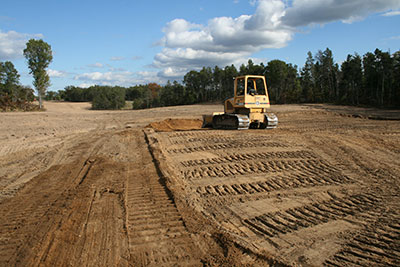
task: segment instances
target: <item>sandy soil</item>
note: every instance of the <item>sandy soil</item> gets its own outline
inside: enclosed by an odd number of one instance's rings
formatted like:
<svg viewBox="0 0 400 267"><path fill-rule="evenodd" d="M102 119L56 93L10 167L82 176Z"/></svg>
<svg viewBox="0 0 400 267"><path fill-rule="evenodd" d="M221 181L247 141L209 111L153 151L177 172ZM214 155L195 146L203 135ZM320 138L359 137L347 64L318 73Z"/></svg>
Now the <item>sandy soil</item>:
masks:
<svg viewBox="0 0 400 267"><path fill-rule="evenodd" d="M400 153L400 112L324 105L285 105L272 107L279 119L279 127L273 130L226 131L201 129L201 115L223 110L222 105L200 105L160 108L136 111L91 111L89 103L62 103L46 102L46 112L0 113L0 266L80 266L84 265L95 266L203 266L242 266L400 266L400 197L399 193Z"/></svg>

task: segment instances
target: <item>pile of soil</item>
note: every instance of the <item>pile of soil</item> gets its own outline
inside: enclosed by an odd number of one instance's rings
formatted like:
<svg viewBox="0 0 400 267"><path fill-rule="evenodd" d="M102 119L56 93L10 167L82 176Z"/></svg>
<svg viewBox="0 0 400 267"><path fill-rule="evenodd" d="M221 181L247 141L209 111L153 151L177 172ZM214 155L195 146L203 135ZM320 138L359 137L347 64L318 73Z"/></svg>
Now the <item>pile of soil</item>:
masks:
<svg viewBox="0 0 400 267"><path fill-rule="evenodd" d="M150 128L154 129L156 132L164 132L179 131L194 130L201 129L202 127L202 121L199 119L168 119L158 122L153 122L146 126L146 128Z"/></svg>

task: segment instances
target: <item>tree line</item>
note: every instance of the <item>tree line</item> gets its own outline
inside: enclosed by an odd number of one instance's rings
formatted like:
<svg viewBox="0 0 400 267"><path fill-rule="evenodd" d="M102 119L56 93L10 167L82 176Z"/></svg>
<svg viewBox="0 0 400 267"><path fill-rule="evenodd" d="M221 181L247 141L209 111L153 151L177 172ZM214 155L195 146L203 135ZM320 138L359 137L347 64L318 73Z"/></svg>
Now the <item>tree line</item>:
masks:
<svg viewBox="0 0 400 267"><path fill-rule="evenodd" d="M222 68L217 66L213 68L205 67L198 71L193 70L186 73L181 83L174 81L162 86L153 83L146 85L140 85L126 88L118 87L108 87L114 90L125 90L125 100L133 100L133 108L144 108L164 106L190 104L214 101L221 101L233 96L233 77L246 74L265 75L271 102L279 104L292 103L330 103L352 105L361 105L381 107L400 107L400 50L392 54L376 49L373 53L369 52L362 56L356 54L347 56L346 60L339 65L335 61L331 50L327 48L323 51L319 50L314 55L309 51L304 65L301 69L295 65L279 60L273 60L265 64L254 64L252 60L248 61L247 65L241 65L238 69L233 65ZM92 101L93 92L99 86L94 86L86 89L77 87L66 87L62 93L66 101Z"/></svg>
<svg viewBox="0 0 400 267"><path fill-rule="evenodd" d="M224 68L216 67L203 67L200 71L193 70L188 72L183 78L182 82L169 81L163 86L153 83L128 87L112 86L92 86L88 88L83 88L75 86L68 86L58 92L48 91L45 95L46 100L62 100L75 102L90 101L93 109L118 109L124 106L126 100L131 101L134 109L165 106L191 104L207 102L219 102L233 96L233 78L240 75L252 74L257 75L265 75L271 103L277 104L294 103L330 103L352 105L363 105L381 107L400 107L400 50L394 53L386 52L377 49L362 56L356 53L348 56L340 65L335 61L331 50L327 48L323 51L319 50L314 55L308 51L304 66L300 68L295 65L279 60L271 60L265 66L263 62L255 65L251 59L237 69L233 64ZM1 96L7 95L10 99L18 99L19 97L32 98L32 89L21 86L18 81L19 75L10 61L0 64L0 92Z"/></svg>

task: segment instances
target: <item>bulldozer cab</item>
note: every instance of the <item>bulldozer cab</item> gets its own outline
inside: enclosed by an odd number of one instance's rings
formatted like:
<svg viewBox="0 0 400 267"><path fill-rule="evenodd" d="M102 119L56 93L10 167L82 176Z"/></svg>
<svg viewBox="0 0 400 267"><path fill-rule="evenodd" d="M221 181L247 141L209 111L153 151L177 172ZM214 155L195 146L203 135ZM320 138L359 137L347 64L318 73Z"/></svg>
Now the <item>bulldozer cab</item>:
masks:
<svg viewBox="0 0 400 267"><path fill-rule="evenodd" d="M234 89L234 97L231 106L227 107L226 111L231 110L235 107L240 109L245 108L247 109L252 108L261 108L260 112L267 112L263 109L269 108L269 99L268 95L264 76L254 75L246 75L244 76L240 76L235 78ZM250 112L248 111L242 111L240 112ZM231 112L235 112L234 110Z"/></svg>
<svg viewBox="0 0 400 267"><path fill-rule="evenodd" d="M235 80L235 97L241 97L247 95L266 95L265 81L263 76L240 76L242 77L237 77Z"/></svg>

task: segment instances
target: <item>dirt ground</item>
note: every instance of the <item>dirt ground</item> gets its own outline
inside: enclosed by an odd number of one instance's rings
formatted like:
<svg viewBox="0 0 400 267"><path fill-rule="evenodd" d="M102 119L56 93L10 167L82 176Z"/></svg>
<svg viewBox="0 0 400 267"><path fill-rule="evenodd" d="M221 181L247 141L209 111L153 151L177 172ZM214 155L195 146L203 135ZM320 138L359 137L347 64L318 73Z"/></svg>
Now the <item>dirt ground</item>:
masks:
<svg viewBox="0 0 400 267"><path fill-rule="evenodd" d="M135 111L91 111L89 103L64 103L46 102L46 112L0 113L0 266L271 266L400 266L400 111L369 109L324 105L282 105L271 108L279 118L279 127L272 130L229 131L201 129L201 115L223 110L223 105L200 105L159 108Z"/></svg>

